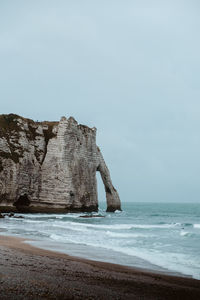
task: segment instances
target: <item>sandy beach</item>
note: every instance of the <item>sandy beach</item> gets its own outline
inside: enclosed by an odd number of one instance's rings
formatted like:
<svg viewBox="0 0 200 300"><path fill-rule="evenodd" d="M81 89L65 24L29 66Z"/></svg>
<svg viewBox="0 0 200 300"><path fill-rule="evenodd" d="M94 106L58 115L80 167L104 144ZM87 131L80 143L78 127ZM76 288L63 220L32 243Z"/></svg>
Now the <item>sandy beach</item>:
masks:
<svg viewBox="0 0 200 300"><path fill-rule="evenodd" d="M99 262L73 257L66 255L33 247L23 242L24 240L19 238L0 236L0 299L100 299L182 299L200 299L200 281L194 279L157 274L146 271L141 271L136 269L108 263Z"/></svg>

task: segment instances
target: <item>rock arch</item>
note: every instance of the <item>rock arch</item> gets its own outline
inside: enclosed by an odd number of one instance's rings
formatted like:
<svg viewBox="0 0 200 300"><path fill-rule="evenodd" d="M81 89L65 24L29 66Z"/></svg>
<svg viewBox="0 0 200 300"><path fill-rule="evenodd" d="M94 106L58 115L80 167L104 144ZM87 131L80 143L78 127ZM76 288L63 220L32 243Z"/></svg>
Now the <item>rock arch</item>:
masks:
<svg viewBox="0 0 200 300"><path fill-rule="evenodd" d="M0 209L7 211L15 211L17 210L29 212L67 212L84 211L89 212L98 210L98 199L97 190L96 171L99 171L105 188L107 203L107 211L111 212L121 209L119 196L112 183L109 171L104 160L100 150L96 144L96 128L92 128L79 124L72 116L68 119L64 117L58 122L38 122L15 115L0 115L0 122L3 129L0 133L0 200Z"/></svg>
<svg viewBox="0 0 200 300"><path fill-rule="evenodd" d="M106 194L107 210L107 212L113 212L117 210L121 210L121 204L120 199L118 193L114 187L111 179L110 173L102 155L99 149L98 148L99 154L99 164L97 167L97 171L100 172L101 177L103 182Z"/></svg>

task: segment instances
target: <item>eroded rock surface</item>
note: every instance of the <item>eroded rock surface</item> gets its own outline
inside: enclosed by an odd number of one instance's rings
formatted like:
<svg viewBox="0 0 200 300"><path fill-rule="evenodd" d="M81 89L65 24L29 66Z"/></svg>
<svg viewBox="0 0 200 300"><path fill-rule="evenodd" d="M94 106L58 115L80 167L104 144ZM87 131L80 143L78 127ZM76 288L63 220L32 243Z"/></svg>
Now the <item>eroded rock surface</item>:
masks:
<svg viewBox="0 0 200 300"><path fill-rule="evenodd" d="M100 150L96 144L96 128L90 128L86 126L78 124L74 118L70 117L69 119L62 117L60 122L35 122L16 115L0 115L0 207L1 211L55 212L80 211L96 211L98 207L97 191L96 172L100 172L105 187L107 202L107 210L110 211L120 210L120 200L117 192L112 184L109 171L106 165Z"/></svg>

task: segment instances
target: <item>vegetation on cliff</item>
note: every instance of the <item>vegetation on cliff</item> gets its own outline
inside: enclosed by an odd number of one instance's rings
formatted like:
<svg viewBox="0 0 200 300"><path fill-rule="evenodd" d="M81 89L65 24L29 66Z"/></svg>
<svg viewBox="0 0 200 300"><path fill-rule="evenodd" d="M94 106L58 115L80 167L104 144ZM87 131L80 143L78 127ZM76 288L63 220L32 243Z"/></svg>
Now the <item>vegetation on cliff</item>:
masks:
<svg viewBox="0 0 200 300"><path fill-rule="evenodd" d="M23 156L24 149L20 146L18 142L20 136L19 132L23 130L20 125L20 120L28 125L28 130L25 131L28 140L35 140L37 136L43 135L37 132L38 125L44 126L43 133L46 147L45 151L47 151L47 147L49 140L55 136L53 132L53 127L59 123L57 122L50 122L46 121L42 122L35 122L30 119L24 118L15 114L10 114L6 115L2 114L4 115L0 115L0 140L1 138L5 139L10 151L4 151L0 148L0 173L3 169L3 165L2 158L7 159L12 159L15 163L19 163L19 159ZM37 152L35 157L38 157Z"/></svg>
<svg viewBox="0 0 200 300"><path fill-rule="evenodd" d="M14 140L13 141L17 139L18 137L18 133L20 129L20 128L17 121L18 116L14 114L10 114L8 115L0 115L0 138L5 138L10 150L10 152L6 152L2 150L0 150L0 157L2 158L9 159L9 158L13 160L15 163L19 162L19 157L21 156L20 149L21 148L14 147L13 143L10 140L10 136L12 135ZM0 161L0 170L3 168L2 161Z"/></svg>

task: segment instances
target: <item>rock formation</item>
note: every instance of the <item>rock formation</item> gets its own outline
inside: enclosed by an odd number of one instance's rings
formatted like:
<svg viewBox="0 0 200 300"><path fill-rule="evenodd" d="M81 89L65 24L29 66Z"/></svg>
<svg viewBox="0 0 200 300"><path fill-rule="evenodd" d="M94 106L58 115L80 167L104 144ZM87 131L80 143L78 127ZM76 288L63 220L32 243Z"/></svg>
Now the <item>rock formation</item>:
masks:
<svg viewBox="0 0 200 300"><path fill-rule="evenodd" d="M49 212L90 211L97 211L98 207L96 171L100 172L105 187L107 202L107 211L111 211L120 210L120 200L117 192L112 184L109 171L106 165L100 150L96 144L96 128L90 128L83 125L79 125L71 116L68 120L63 116L59 122L36 122L16 115L11 114L9 115L0 115L0 211Z"/></svg>

